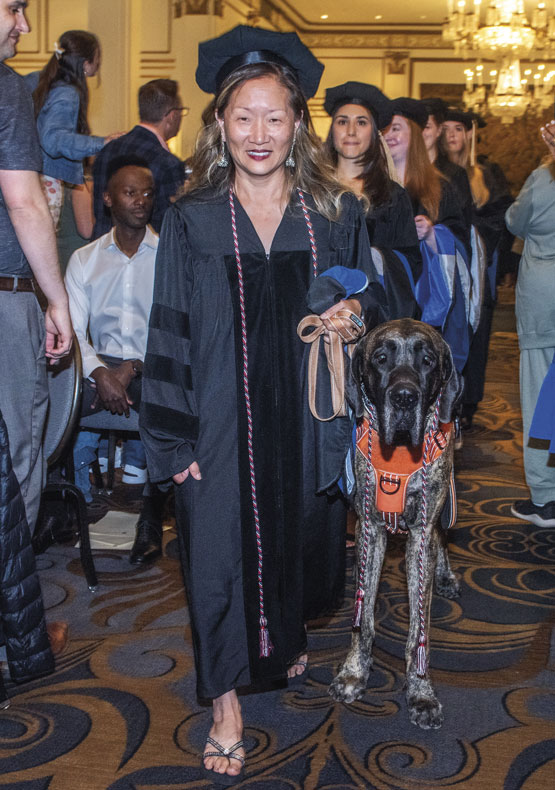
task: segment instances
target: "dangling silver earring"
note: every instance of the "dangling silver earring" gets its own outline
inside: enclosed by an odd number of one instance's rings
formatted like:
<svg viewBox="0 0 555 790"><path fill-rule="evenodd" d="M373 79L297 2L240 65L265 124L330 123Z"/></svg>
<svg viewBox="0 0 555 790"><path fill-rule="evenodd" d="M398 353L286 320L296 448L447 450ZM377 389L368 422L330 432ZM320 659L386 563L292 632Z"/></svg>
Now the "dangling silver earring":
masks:
<svg viewBox="0 0 555 790"><path fill-rule="evenodd" d="M227 156L226 147L225 142L222 135L221 143L220 156L217 162L217 166L223 168L228 167L229 163Z"/></svg>
<svg viewBox="0 0 555 790"><path fill-rule="evenodd" d="M295 130L290 151L288 156L285 162L285 166L291 168L295 168L296 164L293 154L296 141L296 136L297 132L295 128Z"/></svg>

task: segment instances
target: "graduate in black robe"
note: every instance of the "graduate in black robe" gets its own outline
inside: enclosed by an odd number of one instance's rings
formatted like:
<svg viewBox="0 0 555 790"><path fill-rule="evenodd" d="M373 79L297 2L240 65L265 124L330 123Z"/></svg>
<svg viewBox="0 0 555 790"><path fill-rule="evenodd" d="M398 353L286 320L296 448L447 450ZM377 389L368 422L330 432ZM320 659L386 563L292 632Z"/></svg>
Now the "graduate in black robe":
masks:
<svg viewBox="0 0 555 790"><path fill-rule="evenodd" d="M428 119L428 112L422 102L404 97L392 101L382 122L388 124L384 132L384 138L389 147L399 178L410 195L423 261L423 274L417 285L417 296L422 311L422 320L439 328L451 348L456 369L461 372L468 356L470 340L469 311L471 283L469 266L471 253L470 230L463 213L458 194L450 183L430 162L422 134ZM442 267L445 277L436 276ZM444 283L449 280L449 288L444 290Z"/></svg>
<svg viewBox="0 0 555 790"><path fill-rule="evenodd" d="M428 115L426 125L423 130L423 138L430 161L451 184L454 188L467 225L471 226L473 215L473 199L468 176L465 168L451 161L440 142L444 123L452 111L444 100L440 98L429 98L421 101Z"/></svg>
<svg viewBox="0 0 555 790"><path fill-rule="evenodd" d="M475 114L455 108L447 108L441 145L453 165L463 165L468 173L472 188L472 205L471 222L485 244L486 268L481 304L480 319L472 339L468 362L464 371L465 384L462 401L461 424L464 430L470 428L479 403L483 399L486 368L494 306L496 298L496 282L498 249L505 236L504 214L512 201L507 182L499 165L489 162L485 157L474 157L477 128L485 126L485 121Z"/></svg>
<svg viewBox="0 0 555 790"><path fill-rule="evenodd" d="M380 118L387 110L390 101L376 86L352 81L326 89L324 107L333 120L324 147L339 180L359 197L365 209L367 229L382 283L387 293L390 318L419 318L420 312L414 294L414 284L421 274L422 265L418 239L412 216L412 209L409 196L401 186L390 178L385 144L379 132Z"/></svg>
<svg viewBox="0 0 555 790"><path fill-rule="evenodd" d="M297 675L306 651L305 621L342 601L344 565L346 506L337 494L317 493L318 461L326 451L326 432L309 413L306 386L307 346L297 337L297 323L308 314L307 293L316 276L334 266L362 269L369 284L362 294L336 303L322 318L328 331L349 319L330 315L343 306L370 327L384 317L385 295L374 270L362 211L354 195L340 196L336 183L319 170L317 139L312 130L305 98L316 91L322 67L294 34L281 34L243 26L200 46L197 81L204 90L216 92L214 112L208 113L193 162L188 194L168 209L161 232L142 392L141 429L152 481L174 480L178 534L191 620L199 696L213 699L214 719L203 760L206 774L235 781L242 776L243 744L224 755L241 738L242 720L236 689L285 678L289 665ZM339 478L342 458L340 453L330 478Z"/></svg>

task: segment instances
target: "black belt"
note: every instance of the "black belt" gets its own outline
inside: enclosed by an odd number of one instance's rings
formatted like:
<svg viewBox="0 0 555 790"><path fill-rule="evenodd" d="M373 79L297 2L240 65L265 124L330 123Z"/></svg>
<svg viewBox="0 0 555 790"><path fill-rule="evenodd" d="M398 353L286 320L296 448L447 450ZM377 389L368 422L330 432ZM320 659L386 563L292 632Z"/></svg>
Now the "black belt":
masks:
<svg viewBox="0 0 555 790"><path fill-rule="evenodd" d="M14 276L16 277L0 277L0 291L6 291L14 293L17 292L34 292L34 284L32 278Z"/></svg>

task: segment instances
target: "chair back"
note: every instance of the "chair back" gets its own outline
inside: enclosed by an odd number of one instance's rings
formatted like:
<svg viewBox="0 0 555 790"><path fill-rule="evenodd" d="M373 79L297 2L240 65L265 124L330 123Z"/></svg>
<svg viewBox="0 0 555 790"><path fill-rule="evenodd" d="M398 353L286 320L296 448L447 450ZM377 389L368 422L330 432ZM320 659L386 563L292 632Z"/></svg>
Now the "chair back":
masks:
<svg viewBox="0 0 555 790"><path fill-rule="evenodd" d="M47 464L50 468L60 457L76 426L80 410L82 371L82 361L78 342L74 336L71 354L63 358L55 365L47 365L47 376L49 395L49 402L43 444L43 451Z"/></svg>

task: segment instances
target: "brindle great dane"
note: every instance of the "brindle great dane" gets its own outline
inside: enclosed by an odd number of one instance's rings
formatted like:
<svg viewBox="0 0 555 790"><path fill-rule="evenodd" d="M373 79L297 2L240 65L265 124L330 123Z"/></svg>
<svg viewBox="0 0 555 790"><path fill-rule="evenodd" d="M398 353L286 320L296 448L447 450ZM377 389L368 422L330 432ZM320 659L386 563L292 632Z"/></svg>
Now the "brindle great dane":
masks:
<svg viewBox="0 0 555 790"><path fill-rule="evenodd" d="M423 444L425 433L431 428L439 392L443 390L439 408L439 419L443 424L451 421L453 408L461 393L461 382L454 367L449 347L438 332L426 324L410 319L401 319L380 325L359 341L354 353L346 387L347 397L357 417L362 418L368 411L369 401L373 404L380 441L387 445L419 446ZM443 721L442 707L435 694L426 669L421 677L417 672L416 655L419 637L419 554L421 542L422 469L409 478L404 509L399 526L407 530L406 565L409 598L410 622L405 654L406 664L407 700L411 722L425 729L440 727ZM386 544L386 530L382 515L375 507L375 479L373 473L369 478L369 545L363 583L364 597L360 630L353 630L350 652L328 691L334 699L350 703L364 694L372 661L371 653L375 634L374 609ZM453 433L440 457L427 467L427 516L424 534L424 551L423 578L420 583L423 594L423 609L429 634L430 610L434 577L437 593L449 599L460 594L458 582L450 567L440 517L448 494L453 463ZM357 450L355 464L355 488L353 502L358 518L356 540L358 577L363 548L365 513L366 459ZM429 647L426 639L426 660Z"/></svg>

